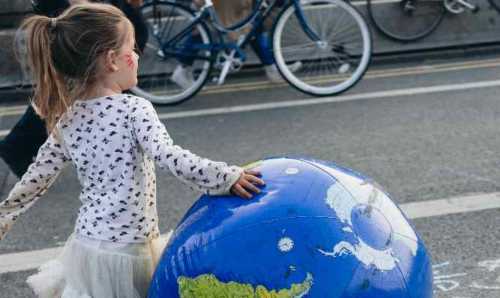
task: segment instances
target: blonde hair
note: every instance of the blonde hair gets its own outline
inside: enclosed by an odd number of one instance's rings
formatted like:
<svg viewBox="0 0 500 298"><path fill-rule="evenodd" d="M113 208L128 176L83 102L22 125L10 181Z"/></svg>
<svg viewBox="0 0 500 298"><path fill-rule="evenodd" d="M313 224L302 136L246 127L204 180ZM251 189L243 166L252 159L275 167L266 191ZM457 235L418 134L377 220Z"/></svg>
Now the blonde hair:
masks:
<svg viewBox="0 0 500 298"><path fill-rule="evenodd" d="M94 3L87 3L79 5L72 6L55 19L43 16L33 16L24 21L20 29L25 31L25 35L27 50L27 62L32 74L35 87L32 103L39 116L46 121L47 130L51 132L58 120L74 102L80 96L96 84L99 73L98 58L112 50L118 51L126 40L127 36L122 27L127 26L133 30L131 23L119 9L111 5Z"/></svg>

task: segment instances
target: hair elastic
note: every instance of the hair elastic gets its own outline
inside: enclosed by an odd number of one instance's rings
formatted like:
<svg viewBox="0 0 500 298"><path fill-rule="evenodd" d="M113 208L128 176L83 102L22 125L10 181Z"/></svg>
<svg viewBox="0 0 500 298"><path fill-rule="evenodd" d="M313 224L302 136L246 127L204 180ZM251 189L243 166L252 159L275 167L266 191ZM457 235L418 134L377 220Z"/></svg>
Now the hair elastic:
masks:
<svg viewBox="0 0 500 298"><path fill-rule="evenodd" d="M57 24L57 18L50 18L51 26L51 28L55 28Z"/></svg>

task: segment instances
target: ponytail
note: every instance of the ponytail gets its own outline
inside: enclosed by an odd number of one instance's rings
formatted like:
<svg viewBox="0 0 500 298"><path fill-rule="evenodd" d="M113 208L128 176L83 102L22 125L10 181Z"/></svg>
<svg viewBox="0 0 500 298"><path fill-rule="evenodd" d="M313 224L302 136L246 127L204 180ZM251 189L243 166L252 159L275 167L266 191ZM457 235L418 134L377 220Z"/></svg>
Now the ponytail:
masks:
<svg viewBox="0 0 500 298"><path fill-rule="evenodd" d="M57 28L57 19L53 19L43 16L33 16L25 21L20 28L26 31L26 36L28 59L28 64L31 70L35 85L34 96L32 99L32 103L36 111L41 118L45 120L48 132L52 130L61 114L67 110L69 93L65 81L58 73L54 66L52 46Z"/></svg>
<svg viewBox="0 0 500 298"><path fill-rule="evenodd" d="M27 65L31 72L35 87L32 105L41 118L45 120L48 132L52 131L60 117L64 114L77 98L96 85L99 71L98 64L99 58L110 50L119 50L125 41L127 35L124 31L123 22L133 33L133 28L130 22L120 10L108 4L88 3L72 6L55 19L44 16L33 16L24 21L20 29L26 33L17 35L25 35L27 54Z"/></svg>

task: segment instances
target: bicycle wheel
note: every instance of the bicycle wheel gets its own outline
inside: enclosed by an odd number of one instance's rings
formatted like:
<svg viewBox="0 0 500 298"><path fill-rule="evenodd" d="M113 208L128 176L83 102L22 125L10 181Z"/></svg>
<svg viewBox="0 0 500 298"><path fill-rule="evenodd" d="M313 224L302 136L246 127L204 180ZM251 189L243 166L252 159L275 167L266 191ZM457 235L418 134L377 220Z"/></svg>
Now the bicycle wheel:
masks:
<svg viewBox="0 0 500 298"><path fill-rule="evenodd" d="M145 5L141 8L143 15L148 27L148 41L141 59L141 75L138 86L133 88L132 92L147 99L156 104L178 104L194 96L204 86L212 67L211 37L205 23L199 23L193 27L194 15L192 11L178 4L169 2L153 2Z"/></svg>
<svg viewBox="0 0 500 298"><path fill-rule="evenodd" d="M347 90L356 84L362 77L366 71L371 58L372 44L370 32L364 19L354 7L342 0L303 0L299 2L301 8L298 12L293 2L288 5L278 17L273 34L273 53L278 69L287 82L297 89L305 93L317 96L324 96L338 94ZM315 41L311 35L308 30L317 36ZM305 24L300 21L301 14L304 18ZM302 66L297 69L298 61Z"/></svg>
<svg viewBox="0 0 500 298"><path fill-rule="evenodd" d="M443 0L367 0L368 13L371 20L379 32L394 40L405 42L414 41L425 37L433 32L442 21L446 11L444 5Z"/></svg>

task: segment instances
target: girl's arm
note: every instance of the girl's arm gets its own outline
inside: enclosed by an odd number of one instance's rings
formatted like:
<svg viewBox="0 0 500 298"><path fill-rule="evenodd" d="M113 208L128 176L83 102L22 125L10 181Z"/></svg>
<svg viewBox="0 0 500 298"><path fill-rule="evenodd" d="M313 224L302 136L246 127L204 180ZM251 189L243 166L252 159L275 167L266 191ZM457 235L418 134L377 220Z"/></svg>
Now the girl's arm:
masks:
<svg viewBox="0 0 500 298"><path fill-rule="evenodd" d="M235 166L229 166L223 162L217 162L202 158L174 144L165 127L160 121L156 112L150 102L141 98L136 98L132 101L131 114L131 120L135 136L138 142L148 156L154 160L162 169L167 169L184 182L196 189L210 195L225 194L229 193L231 186L237 182L243 172L242 168Z"/></svg>
<svg viewBox="0 0 500 298"><path fill-rule="evenodd" d="M0 203L0 241L6 234L20 214L23 213L35 203L55 180L58 175L70 160L70 156L52 133L41 147L38 152L36 159L30 166L27 171L11 191L7 199Z"/></svg>

